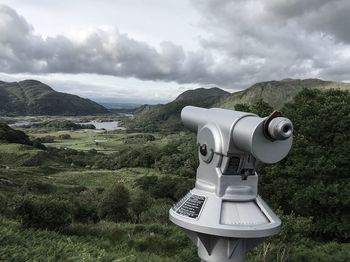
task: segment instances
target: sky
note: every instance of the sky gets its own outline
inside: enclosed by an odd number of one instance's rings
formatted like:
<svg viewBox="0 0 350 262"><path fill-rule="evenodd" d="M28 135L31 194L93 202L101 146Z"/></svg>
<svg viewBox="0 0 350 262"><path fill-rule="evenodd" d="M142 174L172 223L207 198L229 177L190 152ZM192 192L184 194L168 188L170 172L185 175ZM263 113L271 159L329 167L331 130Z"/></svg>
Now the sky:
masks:
<svg viewBox="0 0 350 262"><path fill-rule="evenodd" d="M257 82L290 78L320 78L326 80L350 82L350 0L344 0L200 0L69 0L52 1L46 0L0 0L0 81L16 81L26 79L36 79L48 84L58 91L72 93L99 101L145 103L164 103L172 100L183 91L200 87L217 86L231 92L246 88Z"/></svg>

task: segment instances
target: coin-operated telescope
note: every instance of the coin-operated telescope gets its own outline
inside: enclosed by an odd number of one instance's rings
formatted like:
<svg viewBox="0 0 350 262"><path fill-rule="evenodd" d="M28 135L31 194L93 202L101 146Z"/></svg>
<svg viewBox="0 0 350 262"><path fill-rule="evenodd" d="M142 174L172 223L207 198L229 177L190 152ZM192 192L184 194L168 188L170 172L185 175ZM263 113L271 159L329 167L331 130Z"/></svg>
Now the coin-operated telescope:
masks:
<svg viewBox="0 0 350 262"><path fill-rule="evenodd" d="M258 176L255 171L257 162L275 163L283 159L288 153L292 144L293 127L291 121L276 111L266 118L261 118L255 114L215 108L210 109L188 106L181 111L181 117L185 126L191 130L197 132L197 143L199 154L199 165L197 172L195 188L169 210L171 221L182 228L198 248L198 254L202 261L211 262L221 262L244 261L246 252L255 247L267 237L279 232L281 221L257 193Z"/></svg>

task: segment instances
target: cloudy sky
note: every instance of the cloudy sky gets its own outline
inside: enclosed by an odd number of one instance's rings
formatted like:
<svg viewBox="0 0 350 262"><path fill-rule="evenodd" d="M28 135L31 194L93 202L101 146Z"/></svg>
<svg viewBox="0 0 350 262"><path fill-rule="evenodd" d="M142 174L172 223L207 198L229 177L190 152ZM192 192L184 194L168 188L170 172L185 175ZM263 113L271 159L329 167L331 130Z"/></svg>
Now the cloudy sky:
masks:
<svg viewBox="0 0 350 262"><path fill-rule="evenodd" d="M218 86L232 92L248 87L255 82L288 78L308 78L315 77L327 80L350 81L350 0L344 0L200 0L73 0L50 1L46 0L0 0L0 80L11 81L30 78L37 79L49 84L57 90L76 94L98 100L157 103L169 101L185 90L203 86Z"/></svg>

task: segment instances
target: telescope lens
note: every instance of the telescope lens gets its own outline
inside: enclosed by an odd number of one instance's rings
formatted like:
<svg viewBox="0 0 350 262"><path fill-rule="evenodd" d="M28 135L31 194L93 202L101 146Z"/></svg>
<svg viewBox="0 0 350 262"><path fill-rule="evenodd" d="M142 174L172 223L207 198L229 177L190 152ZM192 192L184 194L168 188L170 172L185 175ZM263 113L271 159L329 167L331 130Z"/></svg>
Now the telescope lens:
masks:
<svg viewBox="0 0 350 262"><path fill-rule="evenodd" d="M283 132L287 133L289 131L290 127L286 125L283 127Z"/></svg>
<svg viewBox="0 0 350 262"><path fill-rule="evenodd" d="M273 139L278 140L285 140L292 136L293 131L293 127L291 122L289 119L282 117L277 117L273 119L272 119L268 126L268 130L269 134Z"/></svg>
<svg viewBox="0 0 350 262"><path fill-rule="evenodd" d="M208 155L207 154L207 148L206 144L202 144L204 145L200 145L200 153L204 156Z"/></svg>

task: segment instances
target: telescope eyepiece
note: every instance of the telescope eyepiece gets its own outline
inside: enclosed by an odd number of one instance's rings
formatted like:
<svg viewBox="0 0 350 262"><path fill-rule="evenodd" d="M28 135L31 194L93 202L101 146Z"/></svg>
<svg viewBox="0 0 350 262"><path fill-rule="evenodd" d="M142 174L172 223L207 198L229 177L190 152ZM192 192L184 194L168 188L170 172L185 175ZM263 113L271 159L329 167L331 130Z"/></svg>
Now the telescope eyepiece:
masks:
<svg viewBox="0 0 350 262"><path fill-rule="evenodd" d="M205 144L202 145L201 144L199 148L201 155L206 156L207 156L208 151L207 150L207 145Z"/></svg>
<svg viewBox="0 0 350 262"><path fill-rule="evenodd" d="M268 132L271 138L275 140L285 140L291 137L293 133L293 127L292 122L288 119L284 117L277 117L272 119L268 125Z"/></svg>

